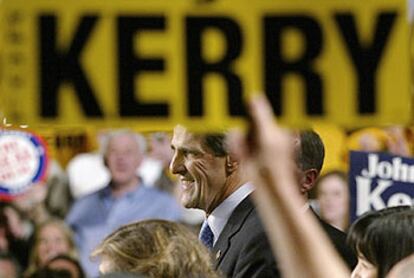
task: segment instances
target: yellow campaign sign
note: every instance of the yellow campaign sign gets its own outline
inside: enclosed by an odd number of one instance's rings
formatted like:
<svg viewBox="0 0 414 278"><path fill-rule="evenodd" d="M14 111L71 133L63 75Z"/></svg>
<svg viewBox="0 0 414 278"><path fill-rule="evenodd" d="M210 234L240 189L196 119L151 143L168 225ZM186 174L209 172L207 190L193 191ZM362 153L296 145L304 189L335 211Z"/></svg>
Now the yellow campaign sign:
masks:
<svg viewBox="0 0 414 278"><path fill-rule="evenodd" d="M160 0L142 1L121 0L117 1L91 1L3 0L0 5L1 19L0 30L2 38L1 81L2 109L12 121L36 126L55 125L133 126L146 130L170 129L177 123L182 123L197 129L216 129L242 124L244 112L243 101L254 92L264 92L270 99L276 114L284 124L302 126L325 120L347 127L397 123L407 123L411 118L411 105L409 59L409 27L405 0L298 0L284 1L268 0L198 1L182 0L164 1Z"/></svg>

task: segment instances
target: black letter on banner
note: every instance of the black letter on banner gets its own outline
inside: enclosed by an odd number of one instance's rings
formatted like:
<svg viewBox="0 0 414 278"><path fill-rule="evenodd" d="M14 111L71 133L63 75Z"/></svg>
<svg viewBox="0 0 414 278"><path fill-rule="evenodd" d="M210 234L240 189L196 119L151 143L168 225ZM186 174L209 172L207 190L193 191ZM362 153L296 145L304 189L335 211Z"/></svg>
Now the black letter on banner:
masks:
<svg viewBox="0 0 414 278"><path fill-rule="evenodd" d="M143 103L138 100L136 96L138 90L134 85L134 81L136 76L146 71L163 71L165 67L163 59L157 58L143 58L134 52L134 37L140 32L147 30L152 30L159 31L165 29L165 18L161 16L145 16L141 17L127 16L120 16L118 19L117 29L118 35L118 76L120 115L125 116L156 117L169 115L169 108L167 103Z"/></svg>
<svg viewBox="0 0 414 278"><path fill-rule="evenodd" d="M291 16L267 16L264 18L265 40L265 54L264 58L265 70L265 90L268 97L272 104L275 114L280 115L283 113L282 100L283 91L282 82L285 75L294 73L303 77L306 87L306 113L309 115L322 115L324 111L323 102L323 90L321 77L313 70L313 60L320 54L323 44L323 40L321 28L317 21L306 15L293 15ZM283 32L292 28L296 29L304 35L306 44L303 55L292 61L286 60L282 55L282 38Z"/></svg>
<svg viewBox="0 0 414 278"><path fill-rule="evenodd" d="M243 41L241 31L236 22L226 17L186 17L186 34L187 38L186 42L187 68L188 112L190 116L203 116L203 77L209 73L216 73L222 75L227 82L227 86L229 95L228 100L228 108L231 116L239 116L245 114L242 99L242 86L240 78L236 74L232 72L232 62L240 55ZM203 32L210 28L215 28L221 31L225 36L227 43L227 52L223 55L222 59L213 63L209 63L204 60L202 56L202 47L209 47L206 45L202 45L202 40Z"/></svg>
<svg viewBox="0 0 414 278"><path fill-rule="evenodd" d="M86 77L83 69L80 63L80 55L97 21L98 16L83 16L70 45L65 49L58 49L56 38L57 20L55 15L40 15L40 27L39 31L40 41L40 63L41 67L40 72L41 114L42 117L48 117L52 118L57 116L58 96L58 91L62 82L71 82L75 88L75 92L79 100L85 115L89 117L102 117L103 114L92 89Z"/></svg>
<svg viewBox="0 0 414 278"><path fill-rule="evenodd" d="M397 14L396 12L382 12L377 19L375 29L372 33L374 34L373 39L370 44L365 40L359 38L356 29L354 16L350 13L339 13L335 15L335 19L338 25L346 46L358 73L358 112L361 114L368 114L375 113L376 109L376 75L379 64L383 55L383 52L385 47Z"/></svg>

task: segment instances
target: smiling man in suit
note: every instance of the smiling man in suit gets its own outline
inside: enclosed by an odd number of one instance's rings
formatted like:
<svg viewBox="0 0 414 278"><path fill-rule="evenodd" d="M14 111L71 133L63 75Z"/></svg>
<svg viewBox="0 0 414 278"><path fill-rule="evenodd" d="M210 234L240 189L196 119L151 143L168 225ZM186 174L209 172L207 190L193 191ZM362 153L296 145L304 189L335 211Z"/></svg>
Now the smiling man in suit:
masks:
<svg viewBox="0 0 414 278"><path fill-rule="evenodd" d="M215 258L216 267L228 277L279 277L280 275L266 235L258 215L249 196L254 190L253 185L242 179L240 163L227 151L224 134L212 134L204 135L193 133L182 126L177 126L174 130L171 146L174 152L170 167L171 172L179 177L181 188L181 203L188 208L198 208L206 211L206 218L200 232L200 240L212 251ZM311 150L307 149L308 143L305 139L305 145L300 142L302 138L300 136L296 138L298 149L297 174L301 193L304 194L313 187L323 162L323 145L322 150L320 167L313 168L314 163L309 164L309 154L313 155L313 151L321 152L318 144L316 150L311 143ZM345 242L345 235L329 230L328 234L342 255L341 249L346 249ZM307 169L310 164L312 169Z"/></svg>
<svg viewBox="0 0 414 278"><path fill-rule="evenodd" d="M239 162L235 160L226 150L223 134L201 135L192 133L182 126L176 126L171 144L174 154L170 166L170 170L179 177L181 185L181 203L188 208L198 208L206 211L206 220L203 225L200 237L207 246L213 253L216 260L216 266L228 277L277 277L278 273L270 246L259 218L249 197L253 189L252 185L242 180L240 172ZM209 236L202 235L205 230L209 230Z"/></svg>

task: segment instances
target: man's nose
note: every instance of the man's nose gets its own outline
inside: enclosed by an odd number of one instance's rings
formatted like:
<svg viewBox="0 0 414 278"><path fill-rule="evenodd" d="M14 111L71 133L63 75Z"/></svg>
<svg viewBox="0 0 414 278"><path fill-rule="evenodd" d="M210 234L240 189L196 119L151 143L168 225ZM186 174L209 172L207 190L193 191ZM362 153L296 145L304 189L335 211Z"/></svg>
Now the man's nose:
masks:
<svg viewBox="0 0 414 278"><path fill-rule="evenodd" d="M176 174L174 175L180 174L184 174L186 171L185 164L184 166L183 160L181 156L177 154L174 154L170 163L169 168L172 174Z"/></svg>

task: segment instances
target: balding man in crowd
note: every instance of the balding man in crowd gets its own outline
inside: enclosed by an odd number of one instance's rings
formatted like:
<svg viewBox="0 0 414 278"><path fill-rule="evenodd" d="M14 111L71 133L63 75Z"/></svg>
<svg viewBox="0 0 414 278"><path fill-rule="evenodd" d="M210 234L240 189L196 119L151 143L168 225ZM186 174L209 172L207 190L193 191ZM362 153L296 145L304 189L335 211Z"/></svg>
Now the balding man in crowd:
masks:
<svg viewBox="0 0 414 278"><path fill-rule="evenodd" d="M141 136L127 130L121 130L110 134L104 147L104 162L110 173L111 181L105 188L84 197L75 202L68 215L66 220L75 233L75 240L80 253L80 260L88 276L94 277L98 275L98 264L90 261L90 253L104 237L122 225L135 221L154 218L170 220L179 220L181 216L181 209L173 197L156 189L144 185L136 173L145 153L145 139Z"/></svg>
<svg viewBox="0 0 414 278"><path fill-rule="evenodd" d="M296 170L300 193L308 199L308 193L315 185L321 171L323 164L325 153L323 142L318 134L312 130L303 130L294 135L295 144L296 166ZM353 269L357 261L351 249L346 245L346 234L338 229L327 223L321 219L315 214L318 220L337 250L345 261L350 269ZM303 204L310 209L308 204Z"/></svg>

